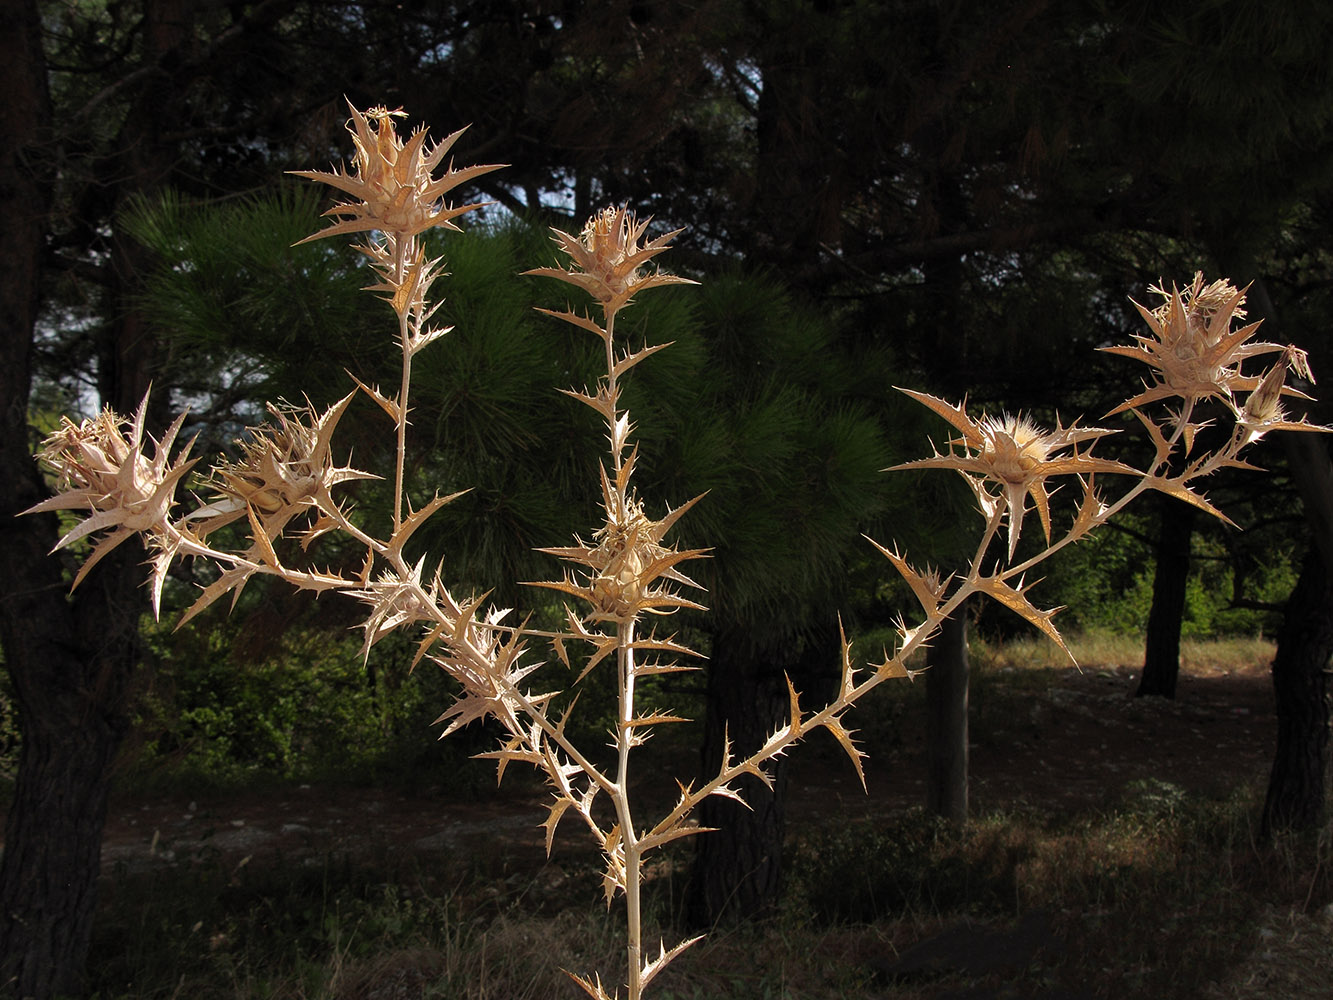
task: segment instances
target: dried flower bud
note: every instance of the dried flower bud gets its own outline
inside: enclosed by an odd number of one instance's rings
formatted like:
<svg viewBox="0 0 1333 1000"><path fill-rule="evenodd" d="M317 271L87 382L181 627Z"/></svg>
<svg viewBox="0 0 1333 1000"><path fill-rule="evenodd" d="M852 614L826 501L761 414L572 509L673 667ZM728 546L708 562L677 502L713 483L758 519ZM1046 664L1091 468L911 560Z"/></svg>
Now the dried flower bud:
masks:
<svg viewBox="0 0 1333 1000"><path fill-rule="evenodd" d="M76 587L99 560L132 534L160 532L169 520L176 485L196 461L186 459L192 443L186 445L174 463L170 461L170 448L184 420L184 413L168 428L151 459L142 452L146 436L144 428L147 395L131 422L107 408L94 419L86 419L77 425L63 417L60 428L47 437L38 458L57 473L59 494L23 512L88 509L92 515L57 541L56 549L101 530L114 528L96 546L73 580Z"/></svg>
<svg viewBox="0 0 1333 1000"><path fill-rule="evenodd" d="M1239 290L1225 279L1205 285L1200 271L1187 289L1152 287L1153 291L1167 300L1152 311L1135 302L1135 306L1150 328L1150 335L1135 335L1136 345L1104 348L1106 352L1141 360L1155 369L1156 379L1146 390L1112 410L1111 414L1161 399L1181 398L1189 402L1211 397L1230 400L1234 391L1253 388L1257 380L1240 372L1241 361L1253 356L1283 350L1282 345L1250 341L1259 326L1258 322L1231 330L1232 319L1244 319L1245 290Z"/></svg>
<svg viewBox="0 0 1333 1000"><path fill-rule="evenodd" d="M1286 385L1288 371L1313 383L1313 375L1310 369L1306 352L1293 346L1288 346L1280 359L1261 379L1238 412L1238 421L1244 429L1244 444L1252 443L1271 430L1303 430L1322 431L1328 428L1310 424L1304 420L1291 420L1281 402L1283 394L1308 399L1306 394Z"/></svg>
<svg viewBox="0 0 1333 1000"><path fill-rule="evenodd" d="M443 196L456 186L482 174L498 169L502 165L480 165L458 170L449 169L440 177L431 176L463 130L456 131L428 150L425 130L418 130L405 142L398 136L393 119L405 113L376 106L362 113L349 103L351 122L348 127L356 148L352 175L338 168L333 171L292 171L298 176L319 181L352 195L355 201L338 204L323 214L343 220L306 239L311 240L339 234L377 230L412 236L437 226L457 230L451 219L479 207L481 203L453 207L443 202Z"/></svg>
<svg viewBox="0 0 1333 1000"><path fill-rule="evenodd" d="M651 220L637 221L633 213L622 206L606 208L590 219L577 239L559 230L554 230L555 240L572 260L572 269L536 268L524 273L554 277L582 287L601 303L605 314L609 315L627 304L637 291L666 284L695 284L692 280L659 272L645 273L641 268L653 257L670 248L670 242L681 230L672 231L640 247L639 243Z"/></svg>

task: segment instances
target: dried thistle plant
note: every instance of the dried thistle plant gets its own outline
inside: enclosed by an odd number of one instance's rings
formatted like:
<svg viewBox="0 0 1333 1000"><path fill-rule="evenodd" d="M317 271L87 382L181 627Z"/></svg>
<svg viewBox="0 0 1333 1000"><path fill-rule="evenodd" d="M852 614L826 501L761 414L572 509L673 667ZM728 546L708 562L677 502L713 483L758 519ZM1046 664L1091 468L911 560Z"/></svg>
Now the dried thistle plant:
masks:
<svg viewBox="0 0 1333 1000"><path fill-rule="evenodd" d="M1259 322L1232 329L1232 320L1244 317L1245 292L1225 279L1206 284L1200 272L1186 289L1150 289L1166 301L1153 309L1134 303L1150 330L1130 344L1102 349L1149 365L1153 373L1142 391L1106 414L1131 413L1140 421L1153 445L1154 456L1146 471L1090 454L1094 442L1117 431L1072 425L1046 430L1019 415L969 417L964 408L920 392L901 390L946 419L961 436L950 441L948 451L894 468L953 468L967 480L986 525L970 566L942 583L913 569L898 552L876 544L905 579L925 611L925 620L914 628L902 627L900 655L954 612L972 593L985 593L1021 616L1069 652L1052 621L1059 608L1040 610L1028 599L1024 573L1062 548L1085 537L1149 489L1169 494L1231 524L1195 484L1225 467L1255 468L1241 457L1243 450L1272 430L1327 431L1331 429L1290 418L1280 402L1283 396L1311 398L1285 383L1289 373L1314 383L1304 350L1254 340ZM1078 498L1071 523L1061 536L1052 538L1051 481L1071 477ZM1200 403L1218 399L1232 419L1229 436L1212 450L1195 451L1198 432L1221 421L1215 416L1199 417ZM1014 559L1030 496L1042 527L1046 547L1018 562ZM1262 375L1241 371L1248 358L1280 352L1280 358ZM1127 477L1113 498L1103 493L1097 481L1098 474ZM1003 527L1008 537L1004 560L989 559L990 543Z"/></svg>
<svg viewBox="0 0 1333 1000"><path fill-rule="evenodd" d="M501 777L509 763L529 764L543 773L553 795L544 825L549 853L561 819L573 812L596 839L604 855L603 889L608 906L623 892L628 916L625 987L633 1000L696 938L644 955L640 894L646 856L670 842L702 832L688 819L708 795L741 798L733 785L744 774L772 783L765 766L819 727L836 737L864 782L861 752L843 718L855 701L886 680L908 676L907 659L971 593L988 593L1063 645L1050 617L1030 602L1021 579L1031 566L1097 527L1147 489L1163 491L1219 514L1192 483L1224 466L1244 466L1240 451L1272 429L1324 430L1288 417L1281 404L1288 372L1310 379L1304 355L1297 348L1250 342L1256 325L1230 331L1244 297L1225 281L1162 294L1167 303L1143 314L1152 332L1112 351L1150 364L1154 380L1127 404L1150 434L1157 455L1147 472L1090 453L1111 430L1069 424L1046 431L1024 416L978 416L924 393L907 392L949 422L958 434L944 451L897 468L948 468L965 476L986 523L970 567L946 577L914 569L896 549L877 546L907 581L925 613L915 626L900 622L900 644L877 663L856 668L845 635L841 643L841 682L832 703L807 714L789 683L790 717L757 748L726 748L719 771L699 784L682 784L675 806L653 823L636 818L630 793L633 755L657 727L683 721L671 712L641 709L635 689L644 677L688 669L697 654L672 635L648 624L681 608L701 608L683 589L698 589L680 567L709 553L668 544L667 535L698 497L654 518L634 489L633 423L621 402L622 378L666 344L627 347L615 335L616 316L640 291L689 281L648 266L670 247L674 232L643 242L648 226L625 207L604 209L577 237L556 230L555 240L569 264L526 272L567 282L591 296L597 312L547 311L602 341L606 368L593 389L563 391L596 411L605 422L609 453L598 474L603 522L573 544L545 549L568 566L559 579L533 583L568 597L562 627L545 633L509 620L510 612L449 591L444 566L409 561L403 551L414 532L454 496L437 496L416 511L406 499L404 478L412 359L449 330L430 325L441 261L427 257L418 236L479 206L445 204L448 191L496 166L438 170L460 132L431 147L423 130L404 140L395 129L396 111L351 109L350 130L356 150L351 171L299 172L351 196L325 213L337 221L310 239L354 233L378 278L370 290L383 296L397 318L401 384L392 396L365 384L327 409L270 405L271 420L242 443L239 460L219 463L201 483L213 495L184 516L174 516L176 488L194 465L187 445L170 457L183 416L155 443L144 434L144 407L128 422L109 411L78 426L66 420L38 456L55 472L58 494L29 510L83 510L89 513L56 547L102 533L74 583L123 539L139 532L150 546L155 610L167 571L177 557L204 560L219 572L184 615L181 624L255 576L274 576L304 590L341 592L364 604L365 654L385 635L407 628L419 638L413 666L427 659L458 680L463 693L438 719L446 735L476 719L496 719L503 732L499 748L489 753ZM332 437L356 390L368 395L392 421L396 440L392 526L387 538L378 538L351 520L337 494L346 482L377 476L336 463ZM604 769L569 737L569 708L557 715L555 697L597 668L616 670L615 769ZM279 555L277 541L290 535L304 546L327 532L338 532L365 551L360 572L352 576L290 566ZM1215 452L1193 455L1197 401L1220 398L1235 418L1231 438ZM1072 477L1081 494L1071 525L1059 535L1051 509L1052 480ZM547 690L529 683L543 663L528 650L545 643L574 680ZM1030 499L1047 543L1038 555L1014 562ZM246 535L244 547L223 549L211 541L218 528L239 521ZM1241 373L1245 358L1281 351L1281 359L1262 376ZM1108 503L1095 484L1097 475L1125 477L1129 486ZM611 1000L599 976L570 975L594 1000ZM1155 418L1144 407L1174 397L1180 409ZM1006 558L996 567L987 552L1002 531ZM1185 460L1183 471L1171 472L1172 457Z"/></svg>

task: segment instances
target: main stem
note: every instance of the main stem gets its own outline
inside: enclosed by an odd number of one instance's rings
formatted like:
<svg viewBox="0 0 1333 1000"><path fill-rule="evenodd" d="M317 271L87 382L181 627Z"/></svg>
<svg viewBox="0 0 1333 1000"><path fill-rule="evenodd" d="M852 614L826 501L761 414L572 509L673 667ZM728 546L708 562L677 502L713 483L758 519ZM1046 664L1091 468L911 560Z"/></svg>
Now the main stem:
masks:
<svg viewBox="0 0 1333 1000"><path fill-rule="evenodd" d="M618 724L618 760L616 782L616 808L625 855L625 880L627 923L627 955L629 1000L639 1000L641 992L642 947L641 940L640 854L639 841L634 827L629 799L629 757L633 745L634 693L634 642L635 622L620 623L617 655L619 687Z"/></svg>
<svg viewBox="0 0 1333 1000"><path fill-rule="evenodd" d="M412 303L417 296L413 295L400 307L396 308L399 321L399 338L402 351L400 386L397 400L396 453L394 503L394 528L395 534L402 525L402 514L405 474L406 437L412 354L410 343ZM394 282L400 288L407 279L406 262L415 247L415 238L409 237L404 241L401 234L393 234L394 246Z"/></svg>
<svg viewBox="0 0 1333 1000"><path fill-rule="evenodd" d="M640 1000L642 988L641 867L641 852L629 800L629 757L634 744L633 726L635 686L634 641L636 622L632 619L618 623L617 663L618 681L617 767L614 798L624 851L627 930L627 981L629 1000ZM616 437L618 390L613 342L615 310L606 313L604 337L607 378L608 432L614 477L618 482L622 466L622 443ZM621 509L614 516L623 515L627 497L622 495L616 499Z"/></svg>

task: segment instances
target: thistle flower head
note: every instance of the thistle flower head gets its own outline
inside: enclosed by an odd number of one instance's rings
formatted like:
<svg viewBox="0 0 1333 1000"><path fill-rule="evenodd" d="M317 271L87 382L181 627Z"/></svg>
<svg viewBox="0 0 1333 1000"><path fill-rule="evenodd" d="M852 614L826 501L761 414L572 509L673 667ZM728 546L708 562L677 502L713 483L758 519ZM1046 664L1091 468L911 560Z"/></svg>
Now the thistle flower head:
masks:
<svg viewBox="0 0 1333 1000"><path fill-rule="evenodd" d="M351 172L336 168L332 171L292 171L295 175L327 184L351 195L354 200L336 205L323 214L341 220L306 239L311 240L340 234L376 230L411 236L435 227L458 230L451 220L480 206L481 202L453 207L443 201L444 195L455 187L482 174L498 169L501 165L480 165L456 170L451 167L438 177L432 175L463 130L458 130L430 148L424 128L416 131L405 141L398 135L394 120L405 113L375 106L363 113L349 103L351 118L348 128L356 149Z"/></svg>
<svg viewBox="0 0 1333 1000"><path fill-rule="evenodd" d="M1191 402L1210 397L1231 401L1235 391L1255 388L1258 379L1241 373L1241 362L1252 356L1283 350L1282 345L1250 341L1260 324L1256 322L1232 330L1232 319L1244 319L1246 291L1223 279L1205 285L1202 272L1197 272L1191 284L1184 289L1153 286L1151 290L1166 300L1152 310L1134 301L1135 306L1150 328L1148 334L1135 335L1135 345L1107 347L1104 351L1140 360L1154 369L1154 381L1141 393L1110 411L1115 413L1161 399L1177 397Z"/></svg>
<svg viewBox="0 0 1333 1000"><path fill-rule="evenodd" d="M974 421L963 408L924 393L902 390L946 419L961 435L949 442L949 453L900 465L893 468L944 468L958 470L972 483L985 517L1007 513L1009 556L1015 552L1028 497L1032 499L1047 539L1051 537L1048 478L1061 475L1085 475L1099 472L1132 473L1136 470L1116 461L1097 458L1078 451L1077 445L1116 432L1099 428L1057 425L1053 430L1044 429L1023 415L984 415Z"/></svg>
<svg viewBox="0 0 1333 1000"><path fill-rule="evenodd" d="M192 513L189 520L200 520L199 533L205 535L243 516L248 508L255 513L271 536L276 536L288 520L333 486L347 480L377 478L370 474L334 465L330 442L337 423L355 394L345 397L320 415L312 407L268 404L271 422L256 429L252 437L243 443L239 461L218 463L208 483L218 495L218 500Z"/></svg>
<svg viewBox="0 0 1333 1000"><path fill-rule="evenodd" d="M587 567L580 582L567 576L563 581L536 584L578 596L592 605L591 619L628 623L644 612L665 614L681 607L700 608L698 604L673 593L670 582L698 588L698 584L676 568L680 563L704 556L707 550L681 550L661 544L669 529L702 497L697 497L671 511L658 521L650 518L629 487L633 456L620 469L615 481L602 474L604 523L593 535L593 543L559 548L545 548L538 550Z"/></svg>
<svg viewBox="0 0 1333 1000"><path fill-rule="evenodd" d="M555 241L571 259L571 269L537 268L524 273L554 277L582 287L601 304L605 315L609 315L626 305L637 291L666 284L695 284L692 280L655 271L646 273L643 266L652 258L670 248L671 240L682 231L677 230L656 238L641 246L640 242L651 220L638 221L625 206L605 208L588 221L579 237L554 229Z"/></svg>
<svg viewBox="0 0 1333 1000"><path fill-rule="evenodd" d="M127 538L136 533L154 534L168 522L176 485L195 463L187 458L191 441L172 462L169 451L183 422L184 413L174 421L155 448L151 458L143 452L147 436L144 427L147 399L146 394L131 422L108 409L77 424L64 417L59 428L46 438L37 457L57 474L57 495L28 509L24 514L53 510L88 510L91 515L57 541L56 549L99 531L109 529L80 569L73 583L76 587L96 563Z"/></svg>

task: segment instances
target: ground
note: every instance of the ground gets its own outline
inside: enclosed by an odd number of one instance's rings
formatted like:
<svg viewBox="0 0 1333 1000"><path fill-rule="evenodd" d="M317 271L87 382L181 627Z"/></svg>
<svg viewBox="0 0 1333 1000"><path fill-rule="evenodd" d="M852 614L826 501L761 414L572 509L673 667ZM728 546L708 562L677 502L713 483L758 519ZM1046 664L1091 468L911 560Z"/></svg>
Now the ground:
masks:
<svg viewBox="0 0 1333 1000"><path fill-rule="evenodd" d="M1182 674L1176 700L1132 698L1136 672L1127 668L1043 671L1023 680L1022 696L978 677L972 695L971 802L974 813L1018 804L1055 812L1113 803L1128 783L1152 778L1191 791L1220 795L1242 783L1262 784L1270 762L1276 730L1270 681L1259 666L1238 672L1197 668ZM456 801L428 788L413 791L303 785L264 793L117 800L109 817L104 844L104 868L123 866L133 870L166 864L204 849L234 860L315 857L387 847L419 854L504 853L517 867L542 864L546 793L538 786L506 780L506 786L484 801ZM863 791L851 765L831 741L799 749L792 755L789 824L793 836L815 824L910 808L923 802L924 756L920 724L908 701L892 701L887 718L869 712L848 717L863 727L868 791ZM582 834L571 820L562 829L554 860L582 848ZM687 769L692 762L675 758L669 766Z"/></svg>
<svg viewBox="0 0 1333 1000"><path fill-rule="evenodd" d="M109 898L141 874L191 872L196 862L240 885L267 866L307 867L316 879L332 859L404 862L430 875L435 892L449 893L459 867L499 903L519 896L538 919L599 900L598 862L589 839L572 816L561 826L551 858L544 851L545 792L537 782L507 777L503 789L463 800L438 788L291 786L251 792L116 799L109 817L102 856ZM972 691L971 804L978 817L1003 809L1049 816L1105 813L1134 794L1226 796L1240 786L1263 789L1276 735L1271 687L1264 664L1232 669L1193 664L1182 674L1176 700L1135 699L1136 672L1124 667L1036 669L990 666L975 673ZM1192 922L1212 903L1200 900L1189 914L1131 911L1154 925L1145 947L1110 947L1120 914L1105 905L974 917L955 909L822 937L820 964L841 969L790 995L1035 1000L1149 995L1227 1000L1274 1000L1325 995L1304 988L1313 973L1322 985L1333 973L1327 942L1333 916L1313 907L1266 909L1219 945L1229 958L1204 992L1192 987L1194 971L1165 975L1156 941L1169 953L1187 938L1209 942L1215 931ZM904 687L858 708L849 719L868 754L865 791L841 749L822 733L791 755L788 835L808 852L832 831L876 829L873 820L917 809L923 798L922 689ZM710 934L706 961L677 967L690 986L671 996L739 996L725 976L789 961L790 945L775 925L772 957L743 954L728 960L729 936ZM667 775L688 775L694 762L685 739L677 751L643 759L640 817L652 816L655 791L672 787ZM870 983L849 993L828 984L849 969ZM230 947L225 932L211 929L196 925L220 955ZM648 877L671 873L666 862Z"/></svg>

